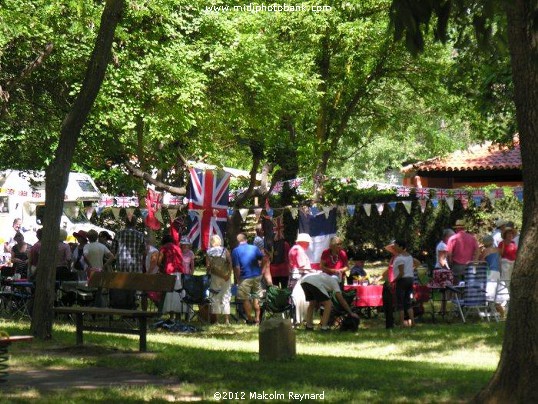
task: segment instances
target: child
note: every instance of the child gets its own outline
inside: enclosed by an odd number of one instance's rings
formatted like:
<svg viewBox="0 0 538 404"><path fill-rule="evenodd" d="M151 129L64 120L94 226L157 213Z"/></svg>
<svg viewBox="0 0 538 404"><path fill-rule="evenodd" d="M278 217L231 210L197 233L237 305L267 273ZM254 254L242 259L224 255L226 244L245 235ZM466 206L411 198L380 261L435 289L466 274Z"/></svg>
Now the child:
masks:
<svg viewBox="0 0 538 404"><path fill-rule="evenodd" d="M364 261L359 260L352 262L353 266L351 268L349 276L347 277L347 281L348 285L352 285L354 282L354 280L356 280L360 283L364 282L364 281L368 282L369 278L369 277L365 270L364 269Z"/></svg>

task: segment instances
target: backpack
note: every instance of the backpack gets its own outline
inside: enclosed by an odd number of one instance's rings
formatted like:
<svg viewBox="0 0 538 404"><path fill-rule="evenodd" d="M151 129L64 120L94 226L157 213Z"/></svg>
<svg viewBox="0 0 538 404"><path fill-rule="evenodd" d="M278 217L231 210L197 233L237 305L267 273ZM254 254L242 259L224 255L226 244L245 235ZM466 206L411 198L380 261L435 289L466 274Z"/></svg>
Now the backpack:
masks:
<svg viewBox="0 0 538 404"><path fill-rule="evenodd" d="M220 256L208 256L209 268L209 273L224 279L227 280L231 277L231 268L226 259L225 252L224 248Z"/></svg>

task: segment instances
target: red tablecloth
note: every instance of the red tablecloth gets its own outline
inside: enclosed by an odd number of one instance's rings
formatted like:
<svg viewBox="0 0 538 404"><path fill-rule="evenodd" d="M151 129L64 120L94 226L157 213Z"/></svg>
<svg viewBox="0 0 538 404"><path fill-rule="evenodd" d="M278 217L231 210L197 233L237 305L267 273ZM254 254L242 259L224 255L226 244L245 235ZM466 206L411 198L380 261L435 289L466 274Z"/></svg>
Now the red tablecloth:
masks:
<svg viewBox="0 0 538 404"><path fill-rule="evenodd" d="M365 286L359 285L344 285L344 291L355 290L357 298L354 302L355 307L383 307L383 302L382 297L383 289L383 285L369 285ZM430 300L430 288L424 285L414 285L414 299L418 302L426 302Z"/></svg>

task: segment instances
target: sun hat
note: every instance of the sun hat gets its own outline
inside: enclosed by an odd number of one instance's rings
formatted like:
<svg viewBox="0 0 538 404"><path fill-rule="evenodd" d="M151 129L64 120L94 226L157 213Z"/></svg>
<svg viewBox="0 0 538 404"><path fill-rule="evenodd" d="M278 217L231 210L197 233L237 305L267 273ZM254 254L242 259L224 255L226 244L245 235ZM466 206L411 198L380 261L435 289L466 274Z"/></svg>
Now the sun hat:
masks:
<svg viewBox="0 0 538 404"><path fill-rule="evenodd" d="M462 228L460 227L465 227L466 223L465 224L465 220L461 219L457 219L459 220L456 220L454 227L456 228L457 227Z"/></svg>
<svg viewBox="0 0 538 404"><path fill-rule="evenodd" d="M187 236L182 236L180 242L180 244L187 245L192 245L192 243L189 237Z"/></svg>
<svg viewBox="0 0 538 404"><path fill-rule="evenodd" d="M296 242L302 242L311 243L312 241L311 237L309 234L305 233L299 233L297 237Z"/></svg>
<svg viewBox="0 0 538 404"><path fill-rule="evenodd" d="M73 235L73 236L78 238L79 237L85 239L87 242L88 236L87 232L83 230L79 230L78 232L74 232Z"/></svg>
<svg viewBox="0 0 538 404"><path fill-rule="evenodd" d="M507 225L508 221L503 219L498 219L497 221L496 219L495 225L497 228L501 228L499 227L503 226Z"/></svg>

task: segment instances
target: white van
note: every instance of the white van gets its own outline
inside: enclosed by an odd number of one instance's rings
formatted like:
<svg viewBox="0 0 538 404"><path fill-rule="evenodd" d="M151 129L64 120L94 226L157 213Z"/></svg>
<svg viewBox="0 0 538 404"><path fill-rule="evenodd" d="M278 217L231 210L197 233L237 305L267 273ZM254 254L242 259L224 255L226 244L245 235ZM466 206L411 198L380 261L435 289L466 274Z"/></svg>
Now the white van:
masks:
<svg viewBox="0 0 538 404"><path fill-rule="evenodd" d="M35 230L41 226L45 208L45 180L44 172L31 172L12 170L0 171L0 237L13 231L12 226L14 219L19 218L23 220L21 229L27 242L31 244L35 241ZM87 174L70 172L65 195L61 227L65 229L70 236L74 231L94 229L98 231L106 230L90 223L86 215L86 208L97 206L101 195L92 178Z"/></svg>

